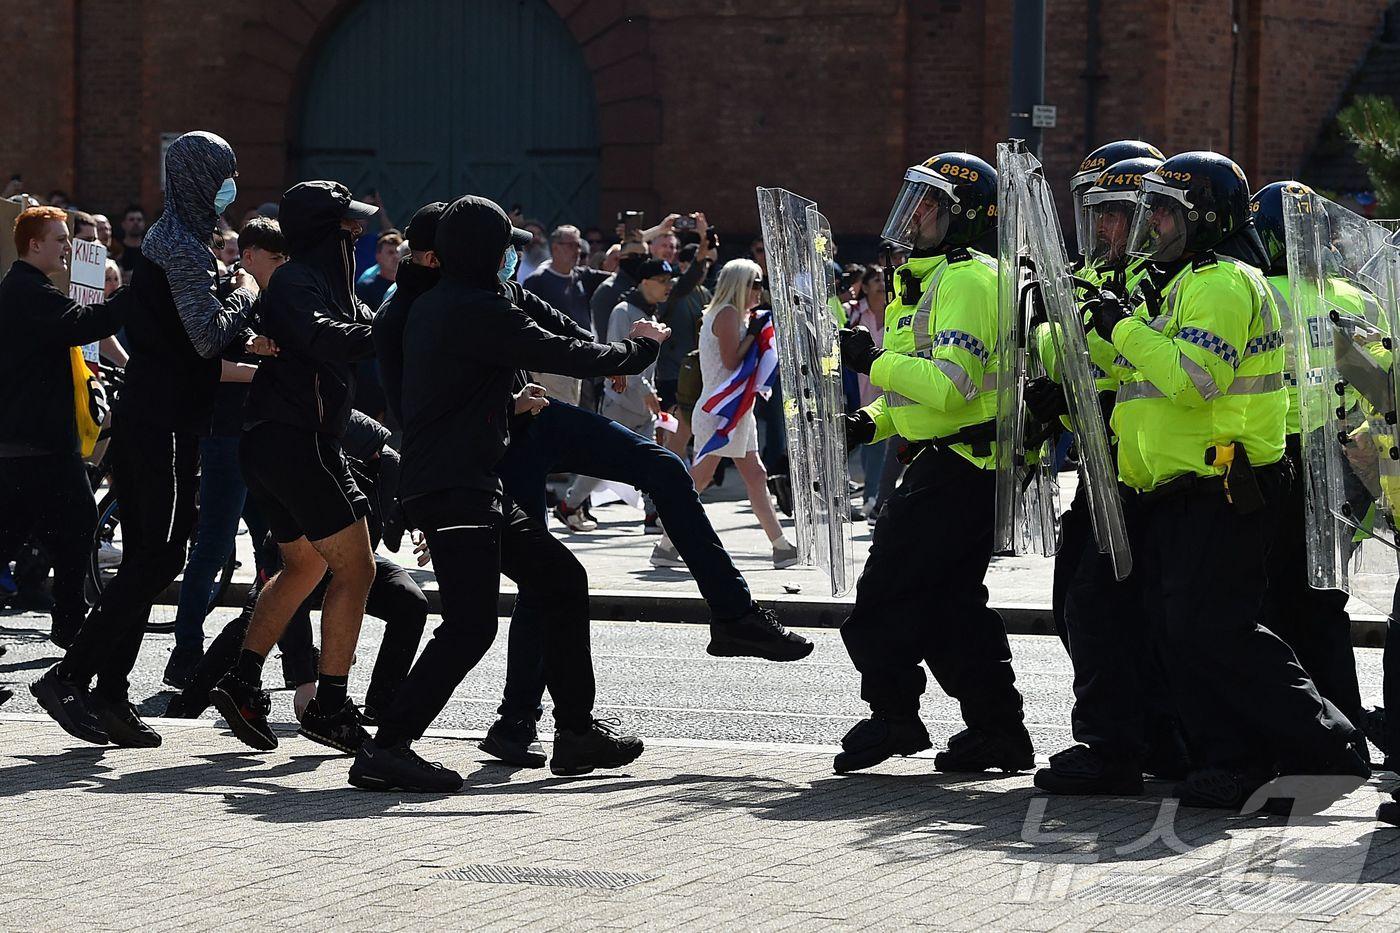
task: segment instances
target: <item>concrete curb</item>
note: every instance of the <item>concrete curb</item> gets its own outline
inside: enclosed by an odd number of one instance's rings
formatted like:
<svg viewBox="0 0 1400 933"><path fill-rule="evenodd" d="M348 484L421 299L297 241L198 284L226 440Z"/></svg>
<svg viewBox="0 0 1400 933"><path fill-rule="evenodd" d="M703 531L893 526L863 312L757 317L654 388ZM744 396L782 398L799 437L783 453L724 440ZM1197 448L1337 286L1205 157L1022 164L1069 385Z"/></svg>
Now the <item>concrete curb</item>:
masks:
<svg viewBox="0 0 1400 933"><path fill-rule="evenodd" d="M711 620L708 607L699 595L642 592L635 590L593 590L590 595L591 618L600 621L626 621L706 624ZM798 595L760 597L761 603L777 612L782 622L789 627L836 628L844 621L853 603L853 598L817 598ZM1055 635L1050 606L1012 604L994 607L1004 619L1009 634ZM1385 618L1353 615L1351 624L1353 645L1357 647L1383 647L1385 638ZM241 606L246 599L250 584L235 582L230 585L221 603L225 606ZM498 611L503 618L513 611L516 596L514 592L502 591ZM433 614L441 612L440 594L435 587L424 590ZM162 602L175 602L179 588L173 587L160 598Z"/></svg>

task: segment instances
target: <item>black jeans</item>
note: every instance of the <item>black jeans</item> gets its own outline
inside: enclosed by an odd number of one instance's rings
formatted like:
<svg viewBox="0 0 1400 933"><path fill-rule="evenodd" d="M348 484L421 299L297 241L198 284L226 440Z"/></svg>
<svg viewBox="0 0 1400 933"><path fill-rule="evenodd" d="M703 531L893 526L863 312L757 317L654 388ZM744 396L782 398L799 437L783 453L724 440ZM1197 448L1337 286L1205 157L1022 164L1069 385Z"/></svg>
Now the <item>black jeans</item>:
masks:
<svg viewBox="0 0 1400 933"><path fill-rule="evenodd" d="M1261 623L1289 645L1319 691L1354 723L1359 725L1362 708L1345 591L1316 589L1308 585L1305 502L1302 480L1288 484L1280 497L1277 533L1273 537L1267 568L1268 584ZM1295 477L1302 477L1298 436L1288 437L1288 459L1293 463Z"/></svg>
<svg viewBox="0 0 1400 933"><path fill-rule="evenodd" d="M983 582L993 549L995 473L977 467L951 451L928 448L915 458L877 521L867 562L858 582L854 610L840 630L849 654L862 678L861 694L876 715L916 715L926 680L920 661L925 661L942 689L959 703L967 726L1004 733L1021 729L1023 706L1015 681L1003 619L987 605L988 594Z"/></svg>
<svg viewBox="0 0 1400 933"><path fill-rule="evenodd" d="M490 492L460 488L415 497L403 503L408 520L426 535L440 588L443 617L382 719L378 739L385 745L419 738L441 712L460 682L485 654L496 636L500 573L505 572L516 584L522 597L548 607L544 646L545 680L554 702L557 728L586 729L591 722L595 691L589 636L588 582L585 568L543 526L508 499L503 503Z"/></svg>
<svg viewBox="0 0 1400 933"><path fill-rule="evenodd" d="M0 555L15 555L28 539L34 538L41 544L53 565L54 621L59 624L77 622L86 615L85 580L98 516L84 462L77 453L0 459Z"/></svg>
<svg viewBox="0 0 1400 933"><path fill-rule="evenodd" d="M128 690L128 678L139 652L153 601L172 583L184 565L187 546L195 519L198 490L199 437L141 422L124 411L114 421L111 445L113 480L119 497L123 550L122 565L87 618L59 668L61 676L85 684L97 675L97 691L108 698L125 701Z"/></svg>
<svg viewBox="0 0 1400 933"><path fill-rule="evenodd" d="M716 620L734 619L748 611L753 601L749 589L710 523L683 462L673 453L606 417L555 400L534 419L526 435L515 439L498 468L506 493L542 525L546 522L545 476L556 469L631 484L651 497L671 539L685 561ZM508 718L538 718L544 687L544 634L552 606L520 591L509 632L507 677L500 714Z"/></svg>
<svg viewBox="0 0 1400 933"><path fill-rule="evenodd" d="M1267 506L1246 516L1237 512L1218 488L1161 497L1132 509L1134 576L1138 578L1147 621L1159 644L1170 691L1194 762L1199 765L1235 765L1256 762L1261 749L1287 773L1306 773L1318 763L1331 761L1356 734L1350 721L1322 696L1287 644L1259 623L1267 583L1266 566L1288 480L1282 468L1255 468Z"/></svg>

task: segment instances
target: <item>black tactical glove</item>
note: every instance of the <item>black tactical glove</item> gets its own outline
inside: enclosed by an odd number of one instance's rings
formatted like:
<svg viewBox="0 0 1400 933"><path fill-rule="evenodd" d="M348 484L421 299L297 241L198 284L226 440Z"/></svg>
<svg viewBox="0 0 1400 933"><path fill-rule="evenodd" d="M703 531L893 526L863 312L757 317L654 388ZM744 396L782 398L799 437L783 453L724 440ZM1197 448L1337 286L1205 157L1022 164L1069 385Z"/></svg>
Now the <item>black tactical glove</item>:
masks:
<svg viewBox="0 0 1400 933"><path fill-rule="evenodd" d="M1036 421L1042 423L1054 421L1067 412L1067 400L1062 387L1047 376L1042 376L1031 380L1026 385L1023 396L1026 409Z"/></svg>
<svg viewBox="0 0 1400 933"><path fill-rule="evenodd" d="M1097 333L1106 341L1111 343L1114 326L1129 315L1127 310L1119 298L1110 291L1102 291L1099 297L1087 303L1092 315L1093 325Z"/></svg>
<svg viewBox="0 0 1400 933"><path fill-rule="evenodd" d="M841 354L844 365L856 372L868 375L874 362L882 354L882 349L876 346L869 331L863 326L841 329L838 334Z"/></svg>
<svg viewBox="0 0 1400 933"><path fill-rule="evenodd" d="M846 433L846 447L848 453L857 447L869 443L873 440L876 430L876 424L866 411L860 410L853 414L844 414L844 418Z"/></svg>

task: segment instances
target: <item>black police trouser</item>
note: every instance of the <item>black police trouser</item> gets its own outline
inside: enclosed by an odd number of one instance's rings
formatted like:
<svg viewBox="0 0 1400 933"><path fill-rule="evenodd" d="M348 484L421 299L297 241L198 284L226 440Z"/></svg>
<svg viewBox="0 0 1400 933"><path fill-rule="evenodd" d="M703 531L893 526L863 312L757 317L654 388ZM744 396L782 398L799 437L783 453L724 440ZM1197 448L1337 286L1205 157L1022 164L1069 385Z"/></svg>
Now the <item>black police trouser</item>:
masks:
<svg viewBox="0 0 1400 933"><path fill-rule="evenodd" d="M1000 616L988 606L984 579L993 550L995 473L973 465L954 452L928 447L914 459L876 524L868 559L857 585L855 605L840 634L862 679L861 696L878 716L916 715L926 679L919 662L925 661L941 688L958 703L968 727L1003 732L1021 729L1023 703L1015 685L1008 639Z"/></svg>
<svg viewBox="0 0 1400 933"><path fill-rule="evenodd" d="M1097 553L1088 498L1084 492L1085 476L1081 470L1078 486L1069 507L1061 516L1061 538L1060 547L1054 558L1052 586L1052 617L1058 636L1067 649L1073 651L1069 640L1065 606L1069 590L1082 561Z"/></svg>
<svg viewBox="0 0 1400 933"><path fill-rule="evenodd" d="M1288 437L1288 457L1297 481L1288 484L1279 502L1278 529L1274 536L1268 563L1268 585L1262 623L1292 648L1300 664L1310 674L1318 691L1357 725L1361 720L1362 704L1351 637L1350 618L1346 611L1348 596L1344 591L1316 589L1308 585L1305 505L1298 436Z"/></svg>
<svg viewBox="0 0 1400 933"><path fill-rule="evenodd" d="M93 533L98 517L84 460L76 453L0 459L0 556L0 563L17 553L31 537L40 543L53 566L53 617L56 625L78 624L87 613L85 591L86 575L92 553Z"/></svg>
<svg viewBox="0 0 1400 933"><path fill-rule="evenodd" d="M545 682L555 702L555 724L562 729L586 729L591 722L595 688L590 649L587 571L561 542L513 502L484 491L460 488L415 497L403 503L411 526L423 530L431 550L442 599L442 620L382 717L378 738L383 745L418 739L442 711L460 682L485 654L496 636L500 573L504 573L516 582L522 596L528 593L550 607L545 637Z"/></svg>
<svg viewBox="0 0 1400 933"><path fill-rule="evenodd" d="M1177 742L1174 711L1171 707L1157 646L1145 621L1139 568L1123 581L1116 579L1111 556L1099 553L1092 534L1081 545L1072 580L1065 585L1065 619L1074 678L1073 687L1075 698L1071 719L1074 739L1110 759L1141 764L1154 744Z"/></svg>
<svg viewBox="0 0 1400 933"><path fill-rule="evenodd" d="M199 436L147 424L123 410L114 421L111 445L113 480L119 497L123 552L121 566L88 616L58 669L62 677L85 684L97 675L97 692L111 699L126 700L129 676L138 656L153 602L175 579L184 566L188 541L195 521L198 491Z"/></svg>
<svg viewBox="0 0 1400 933"><path fill-rule="evenodd" d="M1268 552L1287 481L1281 468L1255 468L1266 506L1246 516L1238 513L1215 484L1138 503L1130 512L1137 531L1131 535L1134 563L1146 616L1159 643L1171 693L1194 763L1204 766L1254 764L1261 745L1285 773L1303 773L1332 760L1356 734L1350 721L1322 697L1288 645L1258 622L1266 589Z"/></svg>

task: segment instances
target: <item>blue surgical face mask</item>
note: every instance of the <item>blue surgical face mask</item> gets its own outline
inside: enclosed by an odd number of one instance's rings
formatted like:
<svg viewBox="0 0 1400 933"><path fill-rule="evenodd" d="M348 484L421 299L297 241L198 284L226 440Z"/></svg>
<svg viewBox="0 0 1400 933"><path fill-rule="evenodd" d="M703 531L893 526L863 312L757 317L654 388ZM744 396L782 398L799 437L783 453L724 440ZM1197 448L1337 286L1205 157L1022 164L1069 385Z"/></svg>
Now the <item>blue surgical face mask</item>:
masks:
<svg viewBox="0 0 1400 933"><path fill-rule="evenodd" d="M515 274L518 264L518 252L513 246L509 246L505 253L505 265L500 269L498 274L501 282L507 282L511 280Z"/></svg>
<svg viewBox="0 0 1400 933"><path fill-rule="evenodd" d="M214 206L216 213L222 214L235 199L237 194L236 181L231 177L224 180L214 199Z"/></svg>

